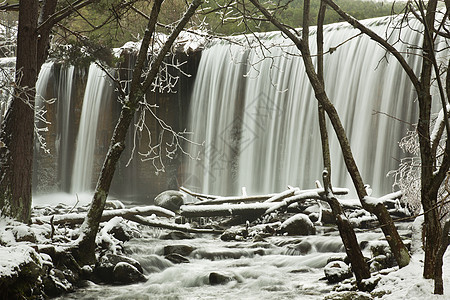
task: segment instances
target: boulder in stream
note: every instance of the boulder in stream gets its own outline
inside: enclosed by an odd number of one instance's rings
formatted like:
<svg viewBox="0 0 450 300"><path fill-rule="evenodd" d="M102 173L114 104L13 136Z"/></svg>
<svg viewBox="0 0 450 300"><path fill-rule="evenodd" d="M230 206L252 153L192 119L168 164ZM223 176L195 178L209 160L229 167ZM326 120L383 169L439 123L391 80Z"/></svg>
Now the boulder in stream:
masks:
<svg viewBox="0 0 450 300"><path fill-rule="evenodd" d="M333 283L341 282L342 281L353 276L353 274L350 268L347 264L342 261L332 261L325 266L324 269L325 276L328 281L328 282Z"/></svg>
<svg viewBox="0 0 450 300"><path fill-rule="evenodd" d="M115 265L115 266L113 270L113 274L114 280L115 283L124 284L128 284L140 282L144 282L147 280L143 273L138 270L137 268L132 265L125 262L120 262Z"/></svg>
<svg viewBox="0 0 450 300"><path fill-rule="evenodd" d="M280 232L285 233L289 235L314 235L316 232L315 226L306 214L299 213L289 218L281 224Z"/></svg>
<svg viewBox="0 0 450 300"><path fill-rule="evenodd" d="M211 272L209 275L209 281L210 285L220 285L225 284L231 281L235 280L235 278L233 275L222 272Z"/></svg>
<svg viewBox="0 0 450 300"><path fill-rule="evenodd" d="M124 256L112 254L108 254L101 257L95 267L93 275L101 282L108 283L112 283L116 282L123 283L131 283L129 282L120 280L123 273L128 270L133 279L136 278L141 278L133 273L136 273L130 268L124 267L120 267L118 275L120 279L117 279L113 269L120 263L125 263L128 265L130 265L140 273L143 274L143 269L139 262L131 258ZM121 269L126 269L125 271Z"/></svg>
<svg viewBox="0 0 450 300"><path fill-rule="evenodd" d="M184 203L184 199L185 195L181 192L173 190L168 190L161 193L155 197L154 202L156 206L159 206L165 208L174 212L179 210L180 208Z"/></svg>
<svg viewBox="0 0 450 300"><path fill-rule="evenodd" d="M163 250L165 256L176 253L177 254L184 256L188 256L192 251L196 249L195 247L187 245L166 245Z"/></svg>

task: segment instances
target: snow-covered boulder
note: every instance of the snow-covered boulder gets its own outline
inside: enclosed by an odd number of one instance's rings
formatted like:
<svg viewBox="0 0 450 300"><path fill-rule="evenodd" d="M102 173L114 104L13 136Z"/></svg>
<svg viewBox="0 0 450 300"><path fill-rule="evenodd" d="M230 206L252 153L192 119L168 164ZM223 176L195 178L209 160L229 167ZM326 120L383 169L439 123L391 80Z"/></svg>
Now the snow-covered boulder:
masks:
<svg viewBox="0 0 450 300"><path fill-rule="evenodd" d="M281 229L280 227L281 232L286 233L289 235L313 235L317 232L314 225L307 215L299 213L289 218L281 224Z"/></svg>
<svg viewBox="0 0 450 300"><path fill-rule="evenodd" d="M31 247L24 245L17 245L19 246L5 247L0 247L0 299L18 299L26 297L31 297L33 290L37 288L40 284L39 278L43 275L42 260L38 253Z"/></svg>
<svg viewBox="0 0 450 300"><path fill-rule="evenodd" d="M154 202L156 206L159 206L165 208L174 212L179 210L182 204L183 206L184 202L184 194L178 191L170 190L168 190L161 193L155 197Z"/></svg>
<svg viewBox="0 0 450 300"><path fill-rule="evenodd" d="M345 263L341 261L333 261L329 263L324 267L324 271L326 279L331 283L335 283L340 282L348 278L352 277L352 272L349 266Z"/></svg>

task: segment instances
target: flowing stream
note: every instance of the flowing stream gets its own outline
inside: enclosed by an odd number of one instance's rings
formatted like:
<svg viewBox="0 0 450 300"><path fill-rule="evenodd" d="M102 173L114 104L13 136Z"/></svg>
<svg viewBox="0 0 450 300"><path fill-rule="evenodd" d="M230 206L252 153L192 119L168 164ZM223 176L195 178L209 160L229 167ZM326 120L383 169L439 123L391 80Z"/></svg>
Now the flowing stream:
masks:
<svg viewBox="0 0 450 300"><path fill-rule="evenodd" d="M140 262L148 279L145 283L122 286L92 284L71 294L64 295L63 299L259 299L322 299L324 294L330 291L333 286L322 280L324 276L323 269L330 257L344 257L345 255L341 240L337 233L326 228L319 228L318 236L290 237L280 236L270 237L258 242L223 242L216 236L202 235L190 240L165 240L159 239L162 232L154 229L145 232L144 237L125 242L125 249L132 257ZM188 255L189 263L175 264L164 258L164 247L168 245L186 245L195 249ZM382 237L381 231L358 234L358 240L368 245ZM210 280L211 273L216 273L231 277L230 281L220 284L212 284ZM371 257L366 246L365 255Z"/></svg>

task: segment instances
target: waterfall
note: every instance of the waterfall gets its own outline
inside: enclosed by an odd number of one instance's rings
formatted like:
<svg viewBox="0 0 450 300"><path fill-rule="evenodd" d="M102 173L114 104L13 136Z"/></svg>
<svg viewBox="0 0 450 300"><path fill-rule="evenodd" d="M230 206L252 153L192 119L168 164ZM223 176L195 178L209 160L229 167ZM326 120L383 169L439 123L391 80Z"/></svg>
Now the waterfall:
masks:
<svg viewBox="0 0 450 300"><path fill-rule="evenodd" d="M75 193L92 191L93 186L92 182L94 163L94 156L97 144L96 140L97 134L97 128L99 123L100 113L104 106L106 100L109 99L113 91L113 88L108 80L105 80L106 74L95 64L91 64L89 69L88 78L85 91L76 145L74 163L71 181L71 192Z"/></svg>
<svg viewBox="0 0 450 300"><path fill-rule="evenodd" d="M52 62L45 62L41 67L38 78L36 82L35 112L35 121L39 136L35 138L35 149L38 149L42 147L41 143L46 143L45 140L40 140L41 138L44 139L43 132L47 130L49 123L47 120L47 115L46 102L52 102L52 98L53 94L49 89L49 84L53 79L54 76L53 69L54 66Z"/></svg>
<svg viewBox="0 0 450 300"><path fill-rule="evenodd" d="M72 148L74 145L73 129L71 125L74 123L74 112L72 98L72 91L74 75L74 66L62 66L59 73L57 100L57 112L58 120L57 147L56 147L58 154L58 177L60 181L60 186L62 191L69 191L70 186L70 182L68 179L70 178L72 162Z"/></svg>
<svg viewBox="0 0 450 300"><path fill-rule="evenodd" d="M252 194L282 191L289 185L305 188L314 187L314 180L320 180L323 167L317 113L317 102L305 72L301 58L295 54L299 51L278 33L270 33L261 38L266 46L247 49L218 40L203 52L191 99L191 108L189 114L189 130L193 132L197 141L204 141L200 161L186 161L188 165L184 185L206 193L219 194L236 194L243 185ZM374 187L374 194L380 195L391 191L392 182L385 175L397 167L399 159L404 156L397 143L417 117L414 91L411 83L397 61L382 48L365 36L356 36L359 31L344 23L326 25L324 32L324 49L327 50L346 42L324 57L326 92L338 111L353 150L355 159L365 182ZM334 185L352 188L352 182L346 171L337 139L329 123L329 129L332 166L332 181ZM396 47L403 53L417 75L421 67L420 58L406 45L419 45L421 41L420 31L404 29L395 31L390 38L396 38L398 34L405 43L397 43ZM389 17L363 21L366 25L382 36L386 35ZM315 34L312 27L311 53L316 53ZM189 151L194 154L198 149L190 147Z"/></svg>

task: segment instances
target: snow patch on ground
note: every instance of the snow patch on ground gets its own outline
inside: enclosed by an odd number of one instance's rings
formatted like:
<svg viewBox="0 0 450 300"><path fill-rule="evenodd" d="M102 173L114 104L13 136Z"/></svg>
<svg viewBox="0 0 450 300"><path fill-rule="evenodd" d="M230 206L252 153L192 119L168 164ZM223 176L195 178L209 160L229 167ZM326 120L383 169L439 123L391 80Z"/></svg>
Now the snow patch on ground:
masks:
<svg viewBox="0 0 450 300"><path fill-rule="evenodd" d="M438 300L450 299L450 280L448 276L450 273L450 251L447 251L444 257L443 277L444 285L444 295L434 295L434 281L430 279L425 279L422 277L423 269L423 254L413 255L409 265L399 270L382 277L373 293L380 292L386 292L387 294L380 299L398 300L402 300L406 299L410 300L417 299Z"/></svg>

